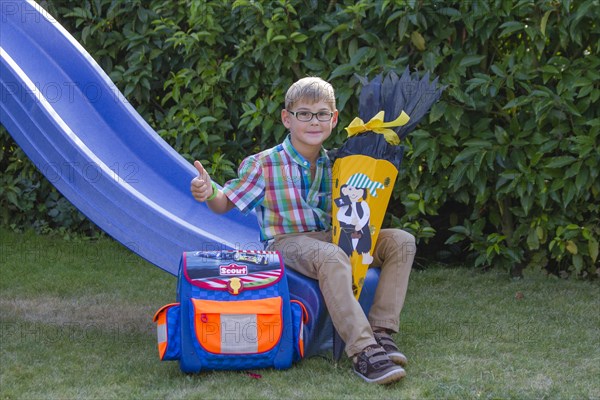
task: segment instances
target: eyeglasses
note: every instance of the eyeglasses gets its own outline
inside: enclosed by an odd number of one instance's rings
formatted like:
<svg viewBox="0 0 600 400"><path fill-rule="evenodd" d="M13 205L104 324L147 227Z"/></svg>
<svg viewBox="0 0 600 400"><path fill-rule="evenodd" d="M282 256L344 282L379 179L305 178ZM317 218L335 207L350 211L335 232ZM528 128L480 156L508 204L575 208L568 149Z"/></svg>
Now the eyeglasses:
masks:
<svg viewBox="0 0 600 400"><path fill-rule="evenodd" d="M288 110L287 111L291 114L295 116L299 121L303 122L307 122L311 121L315 116L319 122L326 122L331 120L333 116L333 112L324 111L320 111L315 113L308 111L299 111L295 112Z"/></svg>

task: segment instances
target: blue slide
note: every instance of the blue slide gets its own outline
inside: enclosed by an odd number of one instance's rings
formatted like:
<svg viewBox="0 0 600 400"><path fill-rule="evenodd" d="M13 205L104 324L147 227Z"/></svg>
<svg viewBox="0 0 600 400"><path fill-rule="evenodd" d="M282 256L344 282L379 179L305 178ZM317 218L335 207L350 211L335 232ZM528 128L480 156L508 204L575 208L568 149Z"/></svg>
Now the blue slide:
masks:
<svg viewBox="0 0 600 400"><path fill-rule="evenodd" d="M245 216L235 210L223 215L213 214L206 206L195 201L189 193L190 180L197 174L195 168L166 143L137 113L95 61L71 35L46 11L33 1L0 0L0 122L37 167L56 188L84 214L112 237L143 258L173 275L177 274L181 256L183 251L229 249L262 250L255 215ZM307 326L307 356L331 349L332 328L317 283L287 269L291 298L300 299L307 307L312 319ZM371 305L379 270L370 270L360 302L366 307Z"/></svg>
<svg viewBox="0 0 600 400"><path fill-rule="evenodd" d="M196 174L195 169L158 136L156 132L141 118L99 66L74 38L43 9L34 2L2 0L0 32L1 60L1 121L15 140L39 169L80 211L111 236L148 261L173 274L177 274L180 256L184 250L222 248L262 249L255 217L234 212L223 216L214 215L204 204L199 204L190 196L189 183Z"/></svg>

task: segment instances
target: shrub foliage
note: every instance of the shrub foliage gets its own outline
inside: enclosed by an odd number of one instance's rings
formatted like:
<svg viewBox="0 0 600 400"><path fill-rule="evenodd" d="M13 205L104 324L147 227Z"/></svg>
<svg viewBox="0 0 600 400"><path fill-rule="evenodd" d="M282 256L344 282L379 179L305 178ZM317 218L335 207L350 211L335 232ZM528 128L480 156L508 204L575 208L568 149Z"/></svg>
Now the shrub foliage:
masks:
<svg viewBox="0 0 600 400"><path fill-rule="evenodd" d="M592 276L598 273L598 241L600 237L600 117L600 6L598 0L559 1L547 0L394 1L390 0L290 0L264 1L242 0L213 2L160 0L144 1L89 0L79 1L55 0L43 4L85 46L143 116L184 158L202 160L218 182L234 176L236 164L247 154L277 143L287 134L278 119L286 88L297 78L314 74L329 80L336 89L342 123L327 147L337 147L344 139L343 127L357 114L358 75L372 77L378 73L406 68L432 71L447 88L440 101L406 142L407 152L388 213L390 223L416 233L427 255L443 259L453 256L479 267L496 266L512 269L526 267L545 268L564 275ZM88 229L91 225L54 192L3 129L0 135L2 149L0 186L3 221L14 227Z"/></svg>

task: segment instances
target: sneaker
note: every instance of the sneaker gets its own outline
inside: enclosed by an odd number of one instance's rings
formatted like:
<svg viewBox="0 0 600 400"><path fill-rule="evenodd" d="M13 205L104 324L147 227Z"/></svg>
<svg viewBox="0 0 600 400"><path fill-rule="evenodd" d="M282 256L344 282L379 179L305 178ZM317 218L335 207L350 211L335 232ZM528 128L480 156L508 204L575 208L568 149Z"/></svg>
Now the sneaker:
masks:
<svg viewBox="0 0 600 400"><path fill-rule="evenodd" d="M406 375L405 369L393 363L381 346L372 345L367 347L354 358L353 364L354 372L367 382L381 384L388 384L399 380Z"/></svg>
<svg viewBox="0 0 600 400"><path fill-rule="evenodd" d="M391 360L395 363L404 367L407 365L408 361L405 355L400 352L397 346L392 338L390 334L385 331L374 331L374 337L377 342L386 352Z"/></svg>

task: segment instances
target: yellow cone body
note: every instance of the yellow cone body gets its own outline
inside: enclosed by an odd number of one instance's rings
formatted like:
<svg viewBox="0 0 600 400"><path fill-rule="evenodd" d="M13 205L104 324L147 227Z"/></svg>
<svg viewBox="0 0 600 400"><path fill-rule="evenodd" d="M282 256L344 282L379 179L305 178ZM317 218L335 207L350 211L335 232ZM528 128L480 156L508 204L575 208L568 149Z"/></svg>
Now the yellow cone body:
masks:
<svg viewBox="0 0 600 400"><path fill-rule="evenodd" d="M388 204L398 172L393 164L385 160L379 160L365 155L353 155L336 160L333 166L332 175L333 183L332 188L333 204L332 208L333 242L341 247L350 257L353 274L353 290L357 299L359 298L367 271L371 265L373 250L378 237ZM357 194L366 194L366 199L358 198Z"/></svg>

